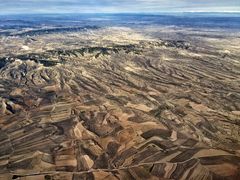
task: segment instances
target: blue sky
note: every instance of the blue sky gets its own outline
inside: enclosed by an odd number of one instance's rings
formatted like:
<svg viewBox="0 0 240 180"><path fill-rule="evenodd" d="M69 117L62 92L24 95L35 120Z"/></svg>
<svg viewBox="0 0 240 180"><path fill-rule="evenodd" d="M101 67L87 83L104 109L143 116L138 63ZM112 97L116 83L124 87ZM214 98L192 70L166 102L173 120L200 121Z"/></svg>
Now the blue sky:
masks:
<svg viewBox="0 0 240 180"><path fill-rule="evenodd" d="M240 12L240 0L0 0L0 13L3 14L36 13L105 13L122 13L131 12L135 13L144 12L148 13L167 12L187 12L191 11L198 12Z"/></svg>

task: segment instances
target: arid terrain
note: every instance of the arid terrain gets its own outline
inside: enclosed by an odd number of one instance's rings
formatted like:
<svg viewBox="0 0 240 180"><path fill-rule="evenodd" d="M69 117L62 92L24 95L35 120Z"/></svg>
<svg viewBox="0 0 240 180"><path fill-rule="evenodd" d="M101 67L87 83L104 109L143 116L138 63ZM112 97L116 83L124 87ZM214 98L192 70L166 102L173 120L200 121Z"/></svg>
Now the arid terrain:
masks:
<svg viewBox="0 0 240 180"><path fill-rule="evenodd" d="M219 29L212 30L191 28L150 26L146 28L132 27L100 27L90 26L83 29L66 29L28 30L13 32L0 36L0 179L41 180L54 180L103 179L107 180L156 179L190 179L194 180L203 179L240 179L240 31L226 31Z"/></svg>

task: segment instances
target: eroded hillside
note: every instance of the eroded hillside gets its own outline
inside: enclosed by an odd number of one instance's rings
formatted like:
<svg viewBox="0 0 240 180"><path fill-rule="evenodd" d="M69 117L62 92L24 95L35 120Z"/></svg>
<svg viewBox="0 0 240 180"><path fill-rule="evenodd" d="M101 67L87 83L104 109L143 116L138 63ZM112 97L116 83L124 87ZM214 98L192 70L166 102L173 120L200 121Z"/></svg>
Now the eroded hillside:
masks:
<svg viewBox="0 0 240 180"><path fill-rule="evenodd" d="M27 179L155 179L163 178L168 179L240 179L240 55L240 39L238 34L231 35L220 32L218 36L205 32L186 30L168 30L168 37L164 33L166 29L149 28L148 32L141 32L131 28L110 28L94 29L78 32L42 34L1 38L0 81L0 178Z"/></svg>

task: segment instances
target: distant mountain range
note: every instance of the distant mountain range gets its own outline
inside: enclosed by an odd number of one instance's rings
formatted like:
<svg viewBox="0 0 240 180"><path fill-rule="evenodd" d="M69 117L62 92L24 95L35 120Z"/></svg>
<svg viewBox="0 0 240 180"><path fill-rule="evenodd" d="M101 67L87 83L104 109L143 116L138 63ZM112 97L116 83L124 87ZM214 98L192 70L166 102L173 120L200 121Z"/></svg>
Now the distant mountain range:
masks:
<svg viewBox="0 0 240 180"><path fill-rule="evenodd" d="M100 26L132 26L153 25L172 26L176 26L192 28L213 28L236 29L240 29L240 13L167 13L163 14L62 14L20 15L0 15L0 35L12 35L13 31L18 31L18 33L13 33L15 35L31 35L51 33L53 31L58 31L62 32L67 31L78 31L84 28L90 28ZM20 30L24 30L27 28L34 28L30 30L23 32L19 33L19 29ZM46 29L42 29L43 25L47 27Z"/></svg>

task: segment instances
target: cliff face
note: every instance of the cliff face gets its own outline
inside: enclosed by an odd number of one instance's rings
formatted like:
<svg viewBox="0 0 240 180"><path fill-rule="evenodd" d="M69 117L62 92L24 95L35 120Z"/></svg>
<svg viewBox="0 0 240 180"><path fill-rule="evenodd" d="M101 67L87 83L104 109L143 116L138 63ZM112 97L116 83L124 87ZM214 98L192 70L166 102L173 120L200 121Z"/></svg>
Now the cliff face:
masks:
<svg viewBox="0 0 240 180"><path fill-rule="evenodd" d="M25 36L21 36L15 39L12 54L7 53L9 47L1 47L0 78L0 177L18 179L104 179L156 179L160 178L171 179L217 179L221 178L236 179L240 177L239 171L240 167L240 88L239 39L234 36L213 37L197 38L201 32L192 35L190 39L178 40L173 32L170 39L156 37L157 29L154 35L148 38L129 29L114 29L97 29L82 33L52 34L34 36L34 41ZM189 32L184 32L188 38ZM90 43L86 44L91 36ZM24 49L18 51L24 45Z"/></svg>

